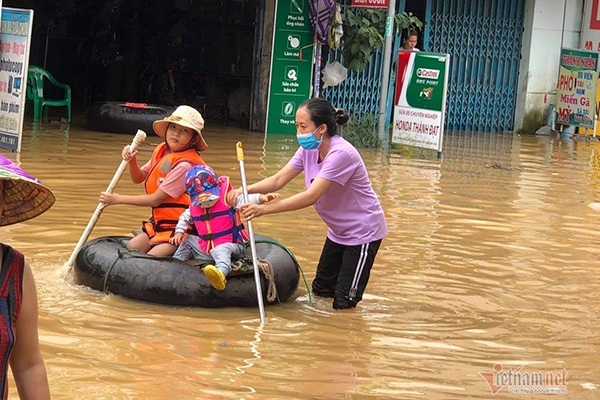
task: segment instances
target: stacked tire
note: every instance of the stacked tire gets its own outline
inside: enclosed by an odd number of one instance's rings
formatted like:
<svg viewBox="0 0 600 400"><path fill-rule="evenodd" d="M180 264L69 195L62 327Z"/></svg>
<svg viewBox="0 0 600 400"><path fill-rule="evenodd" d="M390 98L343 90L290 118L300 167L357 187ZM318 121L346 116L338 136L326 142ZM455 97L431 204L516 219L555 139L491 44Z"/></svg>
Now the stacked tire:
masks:
<svg viewBox="0 0 600 400"><path fill-rule="evenodd" d="M129 134L134 135L139 128L149 135L155 135L152 127L152 123L157 120L162 119L172 114L176 107L164 106L151 104L131 103L111 101L93 102L88 108L86 112L86 121L90 129L98 131Z"/></svg>

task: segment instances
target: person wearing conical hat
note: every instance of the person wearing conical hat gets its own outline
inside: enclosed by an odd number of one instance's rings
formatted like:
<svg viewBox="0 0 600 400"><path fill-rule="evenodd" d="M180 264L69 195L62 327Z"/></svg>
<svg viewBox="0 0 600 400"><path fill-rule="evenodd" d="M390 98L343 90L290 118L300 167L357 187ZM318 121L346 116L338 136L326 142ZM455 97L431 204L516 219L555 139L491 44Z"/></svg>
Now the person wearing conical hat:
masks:
<svg viewBox="0 0 600 400"><path fill-rule="evenodd" d="M129 145L122 150L122 158L129 162L129 171L133 183L145 183L146 195L129 196L116 193L101 192L100 201L106 205L123 204L152 207L152 215L150 220L143 223L143 232L129 241L128 248L155 256L170 256L174 254L176 246L168 242L173 234L180 215L189 205L189 197L186 193L185 178L188 171L195 165L206 165L199 153L209 148L201 133L204 126L204 121L200 113L194 108L183 105L178 107L170 116L153 123L153 129L158 136L165 139L164 143L159 144L155 149L150 160L140 168L137 161L137 150L132 152Z"/></svg>
<svg viewBox="0 0 600 400"><path fill-rule="evenodd" d="M40 349L38 335L38 312L36 288L32 271L23 254L9 246L1 243L0 262L1 267L0 280L0 363L2 363L0 373L0 395L2 399L8 399L8 380L7 373L9 364L17 387L20 399L34 399L45 400L50 399L50 394L46 370ZM0 226L15 224L35 217L49 209L55 201L55 197L50 190L9 160L0 155Z"/></svg>

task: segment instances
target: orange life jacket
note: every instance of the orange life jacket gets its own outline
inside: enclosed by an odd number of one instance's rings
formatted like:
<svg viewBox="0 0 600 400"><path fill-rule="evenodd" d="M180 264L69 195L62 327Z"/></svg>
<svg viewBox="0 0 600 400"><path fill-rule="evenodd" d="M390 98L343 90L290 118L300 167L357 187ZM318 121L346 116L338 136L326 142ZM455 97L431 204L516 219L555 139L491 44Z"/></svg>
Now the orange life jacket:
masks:
<svg viewBox="0 0 600 400"><path fill-rule="evenodd" d="M242 244L250 239L242 223L240 212L226 203L227 194L232 188L229 178L225 176L219 177L220 191L220 196L216 203L210 208L203 208L199 206L190 205L190 212L199 237L199 244L201 249L206 253L220 244L225 243L237 243Z"/></svg>
<svg viewBox="0 0 600 400"><path fill-rule="evenodd" d="M143 230L149 236L151 245L168 242L177 224L180 215L190 205L190 199L185 191L177 198L168 197L158 206L152 208L152 216L149 222L144 223ZM188 162L194 165L205 165L205 163L196 150L192 148L181 152L172 152L165 155L167 148L166 143L162 143L156 147L152 155L149 172L145 182L146 194L154 194L166 176L176 165L182 162ZM192 227L188 232L192 232Z"/></svg>

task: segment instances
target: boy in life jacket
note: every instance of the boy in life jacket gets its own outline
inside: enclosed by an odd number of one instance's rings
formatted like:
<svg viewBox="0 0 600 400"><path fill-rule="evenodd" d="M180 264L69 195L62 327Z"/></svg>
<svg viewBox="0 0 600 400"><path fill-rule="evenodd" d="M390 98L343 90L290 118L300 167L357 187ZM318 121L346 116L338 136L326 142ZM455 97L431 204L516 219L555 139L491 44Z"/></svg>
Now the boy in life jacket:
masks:
<svg viewBox="0 0 600 400"><path fill-rule="evenodd" d="M186 188L191 200L189 208L179 217L174 236L170 239L170 243L179 246L173 257L185 261L192 258L210 261L214 260L215 265L210 264L204 267L204 273L213 287L218 290L224 290L226 285L226 277L231 271L231 258L238 259L244 258L244 243L249 237L241 221L241 217L237 207L243 204L243 194L236 197L228 177L224 176L218 177L210 166L200 165L192 168L186 175ZM267 194L253 194L248 196L249 203L262 204L281 197L277 192ZM183 234L194 224L199 236Z"/></svg>
<svg viewBox="0 0 600 400"><path fill-rule="evenodd" d="M106 205L123 204L152 207L152 217L143 224L143 232L129 241L127 247L154 256L172 256L177 247L169 243L181 213L185 211L189 205L189 197L186 193L185 180L186 173L194 166L206 164L198 153L208 148L201 132L204 126L204 121L200 113L194 108L185 105L177 107L171 116L153 122L153 129L158 136L165 139L164 143L159 144L155 149L150 160L140 168L137 161L137 150L132 152L129 145L122 150L122 158L127 161L131 178L134 183L144 183L147 194L135 196L122 195L115 193L101 192L100 201Z"/></svg>

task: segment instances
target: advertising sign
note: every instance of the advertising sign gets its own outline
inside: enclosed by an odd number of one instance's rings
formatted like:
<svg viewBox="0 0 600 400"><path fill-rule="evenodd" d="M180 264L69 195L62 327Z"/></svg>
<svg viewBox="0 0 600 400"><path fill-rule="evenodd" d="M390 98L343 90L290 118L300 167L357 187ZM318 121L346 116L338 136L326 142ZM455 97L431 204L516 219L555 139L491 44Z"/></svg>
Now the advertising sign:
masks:
<svg viewBox="0 0 600 400"><path fill-rule="evenodd" d="M563 124L592 128L594 124L596 95L598 79L598 71L597 73L599 53L593 52L562 48L561 52L559 74L557 91L556 122Z"/></svg>
<svg viewBox="0 0 600 400"><path fill-rule="evenodd" d="M33 10L26 10L7 8L2 8L0 26L0 146L15 151L20 151L27 83L27 73L29 58L33 16Z"/></svg>
<svg viewBox="0 0 600 400"><path fill-rule="evenodd" d="M351 6L356 7L382 8L388 8L389 0L352 0L351 5Z"/></svg>
<svg viewBox="0 0 600 400"><path fill-rule="evenodd" d="M309 20L308 0L278 0L276 4L271 69L271 75L267 107L267 115L265 131L269 133L296 133L295 122L295 114L298 107L301 103L310 97L312 80L313 52L313 36Z"/></svg>
<svg viewBox="0 0 600 400"><path fill-rule="evenodd" d="M441 151L442 144L449 62L449 55L423 52L399 51L395 97L394 120L392 143L402 144Z"/></svg>
<svg viewBox="0 0 600 400"><path fill-rule="evenodd" d="M586 0L585 2L581 36L580 47L587 50L600 51L600 0Z"/></svg>

